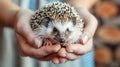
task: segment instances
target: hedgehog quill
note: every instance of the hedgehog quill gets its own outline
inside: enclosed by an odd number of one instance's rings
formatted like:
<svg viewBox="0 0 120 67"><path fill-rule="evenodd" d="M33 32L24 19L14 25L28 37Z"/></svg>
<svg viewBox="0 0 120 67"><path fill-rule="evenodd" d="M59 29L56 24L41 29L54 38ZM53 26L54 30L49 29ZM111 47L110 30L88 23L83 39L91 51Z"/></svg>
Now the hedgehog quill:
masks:
<svg viewBox="0 0 120 67"><path fill-rule="evenodd" d="M79 43L79 40L81 35L83 31L84 25L84 23L75 9L68 4L60 2L55 2L47 4L44 7L36 11L34 15L32 17L30 23L32 29L35 34L38 35L38 36L40 39L42 43L42 45L46 45L46 41L50 39L53 40L52 43L52 44L56 44L57 43L61 44L61 46L66 46L66 44L72 44Z"/></svg>

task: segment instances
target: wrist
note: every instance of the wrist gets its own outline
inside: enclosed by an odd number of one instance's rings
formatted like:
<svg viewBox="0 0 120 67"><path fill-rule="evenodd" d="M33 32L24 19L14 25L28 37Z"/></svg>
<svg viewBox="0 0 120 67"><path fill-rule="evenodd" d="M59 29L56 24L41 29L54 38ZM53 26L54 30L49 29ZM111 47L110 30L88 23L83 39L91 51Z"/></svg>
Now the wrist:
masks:
<svg viewBox="0 0 120 67"><path fill-rule="evenodd" d="M16 15L19 10L20 9L15 9L17 10L4 10L1 12L0 21L0 27L8 27L13 28L14 22L16 19Z"/></svg>
<svg viewBox="0 0 120 67"><path fill-rule="evenodd" d="M12 29L15 18L16 20L16 16L15 16L17 11L19 11L19 7L11 1L6 0L2 0L1 2L0 0L0 26L3 27L11 27ZM6 4L7 4L7 5L6 6Z"/></svg>
<svg viewBox="0 0 120 67"><path fill-rule="evenodd" d="M11 18L11 23L10 21L9 27L14 28L14 25L18 19L18 17L17 16L20 9L16 10L15 9L14 13Z"/></svg>

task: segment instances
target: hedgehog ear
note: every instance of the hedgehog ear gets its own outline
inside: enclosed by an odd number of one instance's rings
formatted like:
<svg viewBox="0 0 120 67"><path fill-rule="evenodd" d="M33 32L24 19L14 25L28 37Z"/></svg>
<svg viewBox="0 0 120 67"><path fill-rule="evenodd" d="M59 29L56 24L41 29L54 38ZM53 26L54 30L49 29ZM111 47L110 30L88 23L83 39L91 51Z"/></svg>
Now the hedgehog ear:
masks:
<svg viewBox="0 0 120 67"><path fill-rule="evenodd" d="M45 17L44 19L43 17L42 23L43 21L43 26L44 24L47 28L50 21L51 21L49 17Z"/></svg>
<svg viewBox="0 0 120 67"><path fill-rule="evenodd" d="M72 21L75 26L76 24L76 17L72 17Z"/></svg>

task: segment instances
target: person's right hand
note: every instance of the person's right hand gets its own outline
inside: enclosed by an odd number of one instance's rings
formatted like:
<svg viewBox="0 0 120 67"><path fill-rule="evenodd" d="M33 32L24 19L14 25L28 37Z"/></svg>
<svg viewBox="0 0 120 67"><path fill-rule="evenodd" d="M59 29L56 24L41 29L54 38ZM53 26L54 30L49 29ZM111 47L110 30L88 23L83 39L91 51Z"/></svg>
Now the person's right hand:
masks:
<svg viewBox="0 0 120 67"><path fill-rule="evenodd" d="M79 41L81 42L77 44L72 44L65 47L67 48L61 48L58 53L58 55L61 57L57 57L53 58L52 62L56 64L64 63L64 62L78 59L79 58L83 55L87 53L92 50L93 44L92 39L93 41L93 37L95 33L97 26L97 20L86 8L75 6L75 8L80 16L83 20L84 24L84 29Z"/></svg>
<svg viewBox="0 0 120 67"><path fill-rule="evenodd" d="M38 49L38 45L40 46L41 44L39 40L36 35L35 35L31 29L30 24L30 19L33 14L33 12L28 10L21 10L15 15L17 16L17 20L14 24L14 27L16 34L17 39L19 43L20 54L21 52L22 56L27 56L38 59L39 60L48 61L52 59L56 54L56 51L57 53L60 48L60 45L53 45L47 46L43 46L39 48Z"/></svg>

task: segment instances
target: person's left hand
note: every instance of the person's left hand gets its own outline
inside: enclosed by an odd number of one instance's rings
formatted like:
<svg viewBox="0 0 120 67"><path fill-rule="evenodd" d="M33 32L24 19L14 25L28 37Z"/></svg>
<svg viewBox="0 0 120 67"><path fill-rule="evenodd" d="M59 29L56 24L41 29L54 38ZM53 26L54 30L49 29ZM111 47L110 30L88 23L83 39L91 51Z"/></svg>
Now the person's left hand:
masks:
<svg viewBox="0 0 120 67"><path fill-rule="evenodd" d="M53 63L57 64L65 62L68 60L74 60L80 58L80 56L81 56L89 52L90 51L91 51L93 44L92 46L93 43L92 42L95 31L97 27L97 21L95 17L90 13L89 12L88 10L80 7L75 7L78 12L80 16L83 20L84 24L85 22L83 34L81 36L80 40L80 44L72 44L65 47L67 48L61 48L58 53L58 55L61 57L54 57L52 60Z"/></svg>

